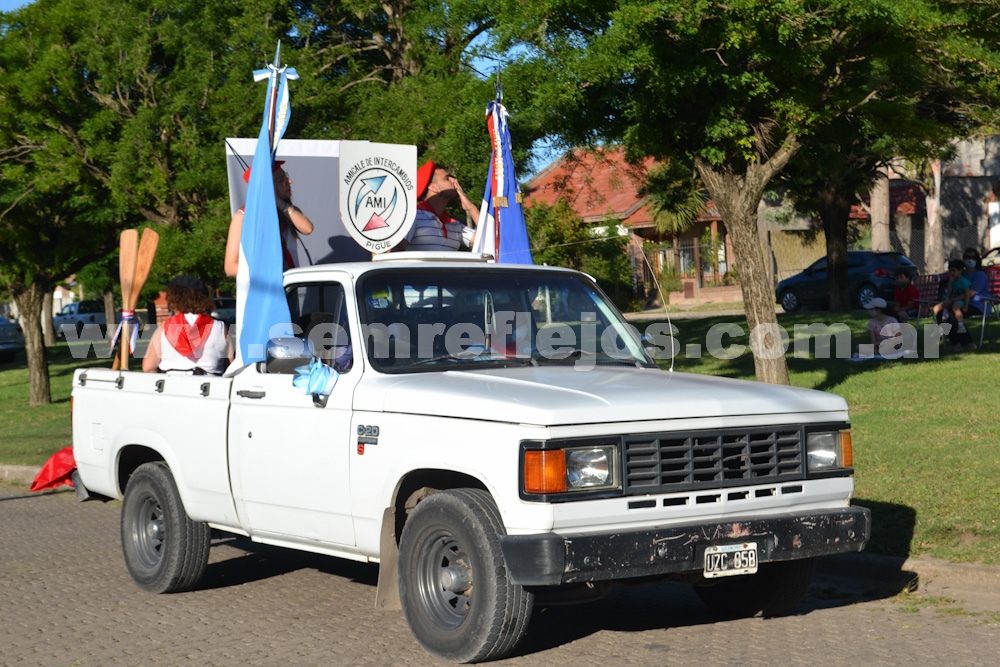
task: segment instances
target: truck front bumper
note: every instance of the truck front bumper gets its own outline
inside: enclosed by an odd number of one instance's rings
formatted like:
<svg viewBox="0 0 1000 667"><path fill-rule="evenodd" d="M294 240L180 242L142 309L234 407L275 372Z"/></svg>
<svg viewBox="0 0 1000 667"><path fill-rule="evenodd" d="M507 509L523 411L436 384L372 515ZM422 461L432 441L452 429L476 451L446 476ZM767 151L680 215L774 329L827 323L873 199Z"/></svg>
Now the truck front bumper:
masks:
<svg viewBox="0 0 1000 667"><path fill-rule="evenodd" d="M842 510L778 515L765 518L736 519L723 522L697 523L630 531L575 535L545 534L501 536L501 545L511 580L520 585L553 585L674 573L701 571L706 546L757 542L759 562L783 561L862 550L870 537L871 513L867 508L850 507Z"/></svg>

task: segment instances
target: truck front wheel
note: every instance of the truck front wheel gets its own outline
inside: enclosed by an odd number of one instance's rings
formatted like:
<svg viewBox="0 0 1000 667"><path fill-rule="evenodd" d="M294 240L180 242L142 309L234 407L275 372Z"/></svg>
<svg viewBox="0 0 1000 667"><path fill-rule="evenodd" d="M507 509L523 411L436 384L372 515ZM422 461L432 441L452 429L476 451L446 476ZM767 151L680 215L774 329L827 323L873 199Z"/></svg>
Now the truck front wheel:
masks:
<svg viewBox="0 0 1000 667"><path fill-rule="evenodd" d="M693 586L699 598L714 612L725 617L749 617L761 612L766 618L790 613L806 594L815 570L815 557L797 560L763 563L756 574L711 580Z"/></svg>
<svg viewBox="0 0 1000 667"><path fill-rule="evenodd" d="M504 529L497 507L486 492L476 489L454 489L433 494L419 503L405 524L399 546L399 589L403 612L412 633L424 649L433 655L456 662L475 662L503 658L516 647L527 629L533 607L533 595L509 579L499 541Z"/></svg>
<svg viewBox="0 0 1000 667"><path fill-rule="evenodd" d="M207 523L195 522L187 516L174 480L167 465L161 461L140 465L129 479L124 496L121 518L121 538L126 567L134 580L142 589L155 593L169 593L188 590L198 583L207 566L210 544L210 529Z"/></svg>

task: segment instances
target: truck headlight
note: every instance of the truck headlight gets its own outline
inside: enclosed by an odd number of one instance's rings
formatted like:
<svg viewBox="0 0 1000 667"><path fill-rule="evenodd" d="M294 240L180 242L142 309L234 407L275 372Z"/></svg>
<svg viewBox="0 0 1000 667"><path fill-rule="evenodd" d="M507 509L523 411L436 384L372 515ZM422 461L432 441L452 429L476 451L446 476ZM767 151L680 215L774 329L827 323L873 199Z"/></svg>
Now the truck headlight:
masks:
<svg viewBox="0 0 1000 667"><path fill-rule="evenodd" d="M569 489L596 488L605 488L611 485L613 478L613 452L611 447L598 447L585 449L567 450L566 467L567 485Z"/></svg>
<svg viewBox="0 0 1000 667"><path fill-rule="evenodd" d="M534 494L544 494L617 488L617 446L609 445L549 450L528 450L524 452L524 492Z"/></svg>
<svg viewBox="0 0 1000 667"><path fill-rule="evenodd" d="M852 442L850 431L831 431L808 433L807 438L807 450L808 470L813 473L842 468L850 468L853 464Z"/></svg>

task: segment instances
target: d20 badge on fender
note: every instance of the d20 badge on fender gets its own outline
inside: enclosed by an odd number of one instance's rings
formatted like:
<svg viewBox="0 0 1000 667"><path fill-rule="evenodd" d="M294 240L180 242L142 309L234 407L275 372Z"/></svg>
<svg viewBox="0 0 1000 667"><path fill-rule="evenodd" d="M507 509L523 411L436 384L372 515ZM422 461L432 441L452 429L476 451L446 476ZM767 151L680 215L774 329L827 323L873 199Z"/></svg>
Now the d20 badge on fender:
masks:
<svg viewBox="0 0 1000 667"><path fill-rule="evenodd" d="M413 223L416 211L416 147L412 146L358 141L342 141L340 148L340 208L345 227L358 244L374 253L384 253L391 249L405 237Z"/></svg>

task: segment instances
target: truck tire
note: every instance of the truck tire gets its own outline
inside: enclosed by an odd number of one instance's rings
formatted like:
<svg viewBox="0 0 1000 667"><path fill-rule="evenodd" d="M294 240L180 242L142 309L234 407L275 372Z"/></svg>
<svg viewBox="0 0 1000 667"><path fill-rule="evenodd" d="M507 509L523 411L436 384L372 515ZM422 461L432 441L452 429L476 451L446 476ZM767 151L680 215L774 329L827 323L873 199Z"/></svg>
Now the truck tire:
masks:
<svg viewBox="0 0 1000 667"><path fill-rule="evenodd" d="M151 462L139 466L129 479L124 496L121 517L121 539L126 566L134 581L144 590L155 593L170 593L188 590L197 585L207 566L210 544L210 529L207 523L192 521L186 514L175 482L167 465L162 462Z"/></svg>
<svg viewBox="0 0 1000 667"><path fill-rule="evenodd" d="M405 524L399 546L399 590L404 616L413 634L422 647L431 654L452 661L465 663L499 659L513 651L525 634L533 607L533 594L509 580L499 540L505 531L496 505L486 492L476 489L454 489L433 494L419 503Z"/></svg>
<svg viewBox="0 0 1000 667"><path fill-rule="evenodd" d="M756 574L725 578L709 583L694 585L695 591L704 604L717 614L730 618L747 617L761 613L765 617L781 616L790 613L806 594L815 570L815 557L797 560L763 563Z"/></svg>

